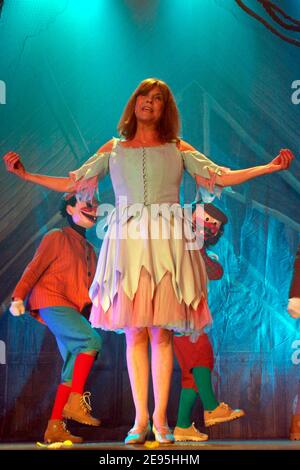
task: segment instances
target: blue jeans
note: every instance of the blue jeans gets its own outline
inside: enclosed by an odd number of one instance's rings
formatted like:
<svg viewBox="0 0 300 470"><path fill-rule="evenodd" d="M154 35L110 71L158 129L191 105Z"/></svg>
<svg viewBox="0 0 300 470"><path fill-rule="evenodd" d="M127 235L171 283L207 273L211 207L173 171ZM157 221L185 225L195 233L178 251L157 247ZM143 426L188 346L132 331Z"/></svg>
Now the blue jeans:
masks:
<svg viewBox="0 0 300 470"><path fill-rule="evenodd" d="M76 310L69 307L61 306L44 308L39 310L40 315L50 330L55 336L59 350L64 362L61 377L63 382L70 382L72 379L75 361L78 354L90 351L100 351L102 346L102 340L97 331L93 329L88 321Z"/></svg>

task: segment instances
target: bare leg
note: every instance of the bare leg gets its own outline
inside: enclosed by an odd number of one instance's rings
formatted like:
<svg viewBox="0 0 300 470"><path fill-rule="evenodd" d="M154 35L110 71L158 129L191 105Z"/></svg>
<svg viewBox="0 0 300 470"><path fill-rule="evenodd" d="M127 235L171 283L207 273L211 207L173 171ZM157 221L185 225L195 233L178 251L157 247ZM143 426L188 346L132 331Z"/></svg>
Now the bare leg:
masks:
<svg viewBox="0 0 300 470"><path fill-rule="evenodd" d="M154 327L150 329L150 334L152 357L151 361L153 386L155 403L155 407L153 415L153 421L156 427L164 426L167 425L167 409L173 366L173 341L172 332L168 330Z"/></svg>
<svg viewBox="0 0 300 470"><path fill-rule="evenodd" d="M126 335L127 351L126 350L127 365L136 414L134 427L138 430L141 430L146 427L149 419L148 404L149 365L148 350L148 332L146 328L141 329L133 328L127 328L125 331Z"/></svg>

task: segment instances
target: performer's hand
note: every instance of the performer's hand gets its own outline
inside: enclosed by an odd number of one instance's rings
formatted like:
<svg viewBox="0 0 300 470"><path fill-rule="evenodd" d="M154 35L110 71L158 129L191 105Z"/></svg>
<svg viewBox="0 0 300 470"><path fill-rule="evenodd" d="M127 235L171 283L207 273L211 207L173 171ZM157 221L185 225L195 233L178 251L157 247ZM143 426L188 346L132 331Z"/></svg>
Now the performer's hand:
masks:
<svg viewBox="0 0 300 470"><path fill-rule="evenodd" d="M25 307L23 301L24 300L14 300L16 301L12 301L9 309L10 313L14 316L19 316L25 313Z"/></svg>
<svg viewBox="0 0 300 470"><path fill-rule="evenodd" d="M278 156L277 156L271 161L269 165L270 169L270 172L274 172L288 169L294 157L293 153L288 149L281 149Z"/></svg>
<svg viewBox="0 0 300 470"><path fill-rule="evenodd" d="M289 299L288 306L287 310L291 317L295 319L300 318L300 298L294 297Z"/></svg>
<svg viewBox="0 0 300 470"><path fill-rule="evenodd" d="M15 152L9 151L11 152L6 153L3 158L7 171L14 174L23 179L25 179L26 173L24 166L21 161L20 156Z"/></svg>

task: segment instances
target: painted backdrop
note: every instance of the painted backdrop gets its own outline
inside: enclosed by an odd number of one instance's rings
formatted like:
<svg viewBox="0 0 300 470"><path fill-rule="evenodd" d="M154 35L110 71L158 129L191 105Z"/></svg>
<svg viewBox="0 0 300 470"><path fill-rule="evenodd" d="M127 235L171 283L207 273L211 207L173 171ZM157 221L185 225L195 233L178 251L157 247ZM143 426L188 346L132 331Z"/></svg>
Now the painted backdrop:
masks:
<svg viewBox="0 0 300 470"><path fill-rule="evenodd" d="M153 76L163 79L171 86L181 112L183 138L212 158L215 162L234 169L266 163L282 148L291 148L299 158L289 171L257 179L241 186L227 189L216 203L229 217L225 232L215 249L225 270L224 279L210 284L209 300L214 320L210 333L216 355L215 384L219 399L246 410L247 416L239 421L209 429L211 438L287 438L291 412L300 374L299 356L300 342L299 321L291 320L286 310L294 257L299 241L300 221L299 198L300 189L299 140L300 105L293 83L300 79L300 48L280 39L242 11L234 0L88 0L84 3L76 0L12 0L4 3L0 20L0 78L1 82L0 129L1 154L13 149L20 153L28 171L63 176L79 166L107 140L117 135L116 126L129 95L142 79ZM27 316L15 319L7 311L12 290L44 233L62 222L58 214L59 194L23 182L5 172L3 163L0 167L0 254L0 307L0 440L7 441L40 439L49 415L61 365L54 340L46 328ZM103 419L103 428L79 430L91 440L122 439L132 423L133 407L126 368L124 337L102 332L104 339L103 355L97 360L89 382L95 414ZM179 394L180 372L175 364L169 410L170 425L175 425ZM189 176L185 174L181 191L181 202L193 201L196 186ZM99 186L101 200L113 203L112 185L108 176ZM296 18L300 18L299 2L280 1L280 5ZM195 410L195 420L201 426L201 404ZM94 231L88 235L99 248L100 243ZM249 0L248 4L265 13L255 0Z"/></svg>

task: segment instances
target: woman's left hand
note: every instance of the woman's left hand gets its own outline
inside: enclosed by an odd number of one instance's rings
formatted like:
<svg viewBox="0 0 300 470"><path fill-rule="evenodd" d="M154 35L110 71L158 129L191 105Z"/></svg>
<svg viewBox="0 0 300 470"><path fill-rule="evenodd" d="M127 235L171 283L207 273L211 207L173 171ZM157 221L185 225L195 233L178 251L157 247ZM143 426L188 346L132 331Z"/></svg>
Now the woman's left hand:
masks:
<svg viewBox="0 0 300 470"><path fill-rule="evenodd" d="M277 156L270 162L268 166L270 167L271 172L274 172L288 169L294 157L293 153L288 149L281 149L278 156Z"/></svg>

